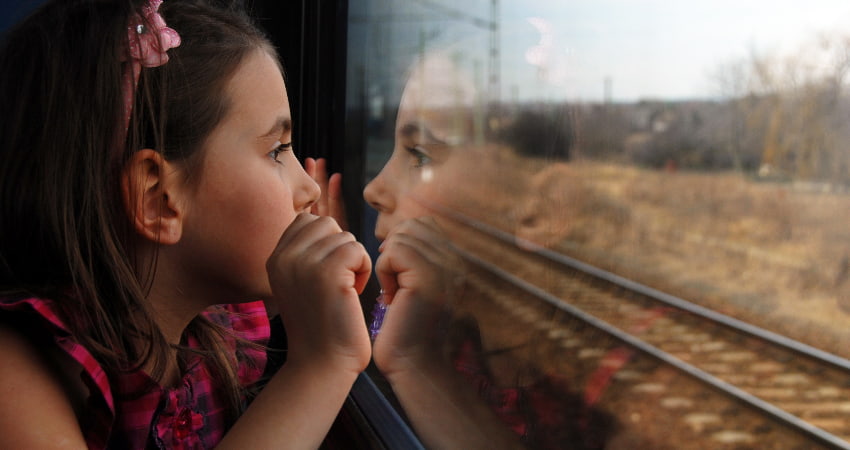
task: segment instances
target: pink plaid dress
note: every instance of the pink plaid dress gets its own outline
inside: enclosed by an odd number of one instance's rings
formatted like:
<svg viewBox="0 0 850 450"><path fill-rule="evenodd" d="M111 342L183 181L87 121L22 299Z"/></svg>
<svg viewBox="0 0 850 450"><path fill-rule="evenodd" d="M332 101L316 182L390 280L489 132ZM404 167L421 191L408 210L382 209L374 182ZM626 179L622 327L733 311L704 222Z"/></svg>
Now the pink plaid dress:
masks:
<svg viewBox="0 0 850 450"><path fill-rule="evenodd" d="M179 386L167 388L160 386L142 371L126 373L110 378L88 350L76 342L55 312L52 302L45 299L29 298L25 299L0 299L0 310L4 315L17 314L36 314L42 327L33 332L50 333L55 344L81 365L81 379L89 386L90 395L84 421L81 425L89 448L108 448L133 449L156 448L181 449L212 448L220 441L226 430L224 401L213 386L209 370L202 357L198 355L190 362ZM262 301L243 304L224 305L203 313L211 320L232 330L236 336L264 345L269 337L269 322ZM237 354L239 359L238 375L244 387L256 383L263 373L266 362L266 351L248 348ZM230 338L226 351L236 352L236 341ZM189 347L198 347L198 342L189 335L187 342Z"/></svg>

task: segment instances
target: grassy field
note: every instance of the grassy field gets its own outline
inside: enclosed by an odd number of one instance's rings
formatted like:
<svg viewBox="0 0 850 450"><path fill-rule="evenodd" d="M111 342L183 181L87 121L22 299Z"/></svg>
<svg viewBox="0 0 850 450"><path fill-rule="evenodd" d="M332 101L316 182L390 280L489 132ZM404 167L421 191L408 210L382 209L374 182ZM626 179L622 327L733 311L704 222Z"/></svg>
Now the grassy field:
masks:
<svg viewBox="0 0 850 450"><path fill-rule="evenodd" d="M561 172L559 198L552 199L551 210L560 211L564 237L555 247L567 254L670 293L847 357L850 353L843 344L850 341L850 194L817 193L787 184L759 182L737 174L712 174L657 171L587 162L573 162L567 172Z"/></svg>

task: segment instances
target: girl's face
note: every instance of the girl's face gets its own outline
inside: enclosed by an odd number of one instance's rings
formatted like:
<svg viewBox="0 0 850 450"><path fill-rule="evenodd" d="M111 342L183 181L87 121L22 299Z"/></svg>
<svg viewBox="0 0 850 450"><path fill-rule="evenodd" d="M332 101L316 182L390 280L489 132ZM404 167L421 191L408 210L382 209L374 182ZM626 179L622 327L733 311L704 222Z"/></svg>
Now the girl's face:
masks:
<svg viewBox="0 0 850 450"><path fill-rule="evenodd" d="M400 102L395 131L395 142L392 155L379 174L364 189L364 198L379 212L375 233L379 240L385 239L391 229L401 222L415 217L435 215L434 207L444 207L465 213L480 213L480 200L492 194L490 184L500 177L492 151L475 134L475 86L465 72L459 69L451 58L436 52L417 62L407 82Z"/></svg>
<svg viewBox="0 0 850 450"><path fill-rule="evenodd" d="M405 86L396 122L394 147L392 155L381 171L365 188L364 197L379 213L374 235L382 241L394 227L405 220L422 216L439 216L443 208L527 238L539 239L533 227L549 227L549 221L541 219L535 192L526 197L526 186L536 178L534 166L505 145L486 141L483 130L484 114L476 100L475 86L450 58L435 53L419 62Z"/></svg>
<svg viewBox="0 0 850 450"><path fill-rule="evenodd" d="M385 239L391 229L405 220L426 215L433 216L435 212L434 207L445 207L466 212L473 207L477 194L471 191L487 185L484 179L493 175L492 171L482 166L490 164L492 158L482 157L487 150L468 144L470 135L468 110L461 108L435 108L423 106L416 96L406 92L401 101L396 122L394 148L390 158L380 172L364 189L364 199L379 212L375 233L379 240ZM456 142L466 142L460 146Z"/></svg>
<svg viewBox="0 0 850 450"><path fill-rule="evenodd" d="M206 140L200 176L192 187L186 206L183 234L179 243L186 267L192 267L191 280L215 295L228 298L229 303L243 299L267 298L271 295L265 263L284 231L299 213L307 211L320 195L319 186L307 175L291 150L291 119L289 103L281 73L272 57L259 49L244 61L227 85L226 94L230 100L230 111Z"/></svg>
<svg viewBox="0 0 850 450"><path fill-rule="evenodd" d="M448 147L433 136L427 124L417 115L415 110L405 109L402 102L396 123L394 148L390 158L380 172L364 189L364 198L379 213L375 231L376 238L383 241L391 229L404 220L429 214L426 207L418 198L416 194L433 181L434 176L444 165L450 151Z"/></svg>

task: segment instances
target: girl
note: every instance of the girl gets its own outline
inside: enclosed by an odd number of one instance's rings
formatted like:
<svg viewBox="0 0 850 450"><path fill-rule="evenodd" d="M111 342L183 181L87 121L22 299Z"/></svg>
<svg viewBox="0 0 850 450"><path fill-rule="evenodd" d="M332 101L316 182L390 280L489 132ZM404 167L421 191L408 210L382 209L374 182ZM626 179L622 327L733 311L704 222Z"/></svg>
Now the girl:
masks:
<svg viewBox="0 0 850 450"><path fill-rule="evenodd" d="M318 447L356 377L369 361L370 343L357 298L372 267L363 248L331 219L309 214L320 191L292 154L290 111L280 65L268 40L241 13L183 1L159 5L159 0L53 0L7 34L0 55L0 101L7 110L0 124L0 339L0 448L75 448ZM266 309L281 312L289 345L285 364L248 406L248 392L263 372L269 327Z"/></svg>

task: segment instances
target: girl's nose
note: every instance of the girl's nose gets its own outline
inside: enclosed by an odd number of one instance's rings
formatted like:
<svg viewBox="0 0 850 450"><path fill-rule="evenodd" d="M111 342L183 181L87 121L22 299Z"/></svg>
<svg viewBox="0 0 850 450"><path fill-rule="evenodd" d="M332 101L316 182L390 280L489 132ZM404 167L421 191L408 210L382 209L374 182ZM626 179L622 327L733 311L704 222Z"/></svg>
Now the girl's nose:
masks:
<svg viewBox="0 0 850 450"><path fill-rule="evenodd" d="M300 183L293 196L294 204L296 211L304 211L309 209L320 197L321 193L321 189L317 182L304 171L302 169L299 179Z"/></svg>
<svg viewBox="0 0 850 450"><path fill-rule="evenodd" d="M393 211L395 207L395 198L392 192L385 183L383 170L364 188L363 197L375 209L381 213L388 213Z"/></svg>

